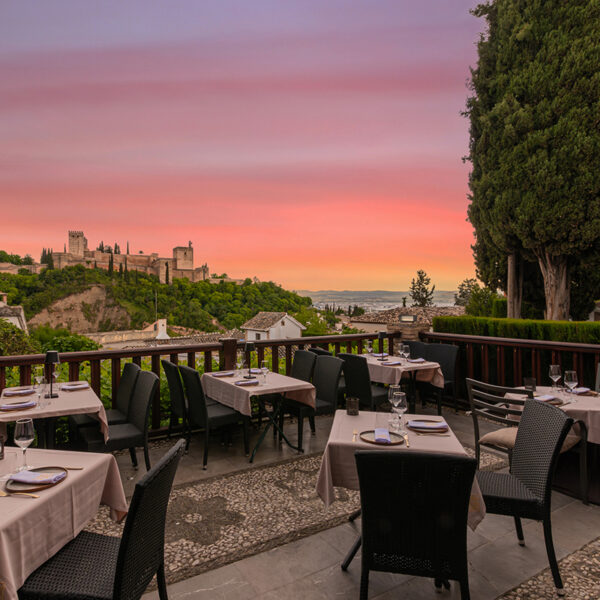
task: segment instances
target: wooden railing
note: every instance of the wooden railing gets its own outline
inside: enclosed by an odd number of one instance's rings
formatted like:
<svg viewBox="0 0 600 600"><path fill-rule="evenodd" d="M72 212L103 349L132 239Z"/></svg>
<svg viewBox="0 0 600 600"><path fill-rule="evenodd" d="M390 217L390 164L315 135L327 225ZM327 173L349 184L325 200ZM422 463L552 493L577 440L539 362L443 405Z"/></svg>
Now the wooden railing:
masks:
<svg viewBox="0 0 600 600"><path fill-rule="evenodd" d="M112 399L116 398L122 366L122 361L130 359L141 367L143 358L150 358L150 369L160 377L161 370L160 359L167 356L173 363L179 363L180 356L185 355L186 364L194 368L201 365L203 372L212 372L214 359L220 369L233 369L237 361L238 353L243 352L244 342L233 338L227 338L215 343L191 345L180 345L168 344L131 349L76 352L60 353L60 362L68 364L68 380L79 381L82 364L90 363L90 385L97 395L101 397L101 365L106 362L110 362L110 372ZM315 346L329 348L336 354L343 351L352 352L353 346L357 346L358 352L362 352L364 341L377 339L377 333L322 336L287 339L255 341L257 364L263 361L267 350L271 351L271 370L280 372L280 358L284 359L282 369L287 375L291 368L294 350ZM45 356L39 355L0 356L0 391L6 387L7 379L7 368L19 368L19 385L29 385L32 381L32 369L36 366L43 365ZM157 434L161 428L160 390L153 400L151 430ZM391 355L394 349L394 341L401 337L401 333L388 333L386 338Z"/></svg>
<svg viewBox="0 0 600 600"><path fill-rule="evenodd" d="M504 386L521 386L525 377L535 377L538 385L551 385L548 373L550 364L560 364L563 370L577 370L580 384L593 388L600 358L600 345L508 338L466 335L446 333L424 332L420 336L423 341L454 344L460 347L457 380L462 381L467 377Z"/></svg>

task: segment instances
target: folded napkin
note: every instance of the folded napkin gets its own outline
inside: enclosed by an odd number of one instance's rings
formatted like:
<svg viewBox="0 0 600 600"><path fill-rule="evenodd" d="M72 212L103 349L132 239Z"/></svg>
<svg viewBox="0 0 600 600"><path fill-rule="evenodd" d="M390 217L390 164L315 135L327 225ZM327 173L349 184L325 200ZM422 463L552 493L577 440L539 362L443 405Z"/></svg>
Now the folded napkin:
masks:
<svg viewBox="0 0 600 600"><path fill-rule="evenodd" d="M66 383L61 384L61 389L64 390L70 391L75 390L87 389L90 387L88 382L86 381L82 381L78 382L74 382Z"/></svg>
<svg viewBox="0 0 600 600"><path fill-rule="evenodd" d="M215 372L210 374L214 377L220 378L218 377L229 377L234 375L234 371L226 371L222 372Z"/></svg>
<svg viewBox="0 0 600 600"><path fill-rule="evenodd" d="M398 360L394 361L387 360L389 361L382 361L381 364L390 366L393 365L397 365L402 364L402 362Z"/></svg>
<svg viewBox="0 0 600 600"><path fill-rule="evenodd" d="M12 475L8 480L26 484L34 484L47 485L57 483L66 477L67 473L65 471L53 473L52 472L30 471L25 470Z"/></svg>
<svg viewBox="0 0 600 600"><path fill-rule="evenodd" d="M590 392L590 388L584 387L578 387L573 389L573 393L578 394L585 394L589 392Z"/></svg>
<svg viewBox="0 0 600 600"><path fill-rule="evenodd" d="M448 429L447 423L443 420L439 422L414 420L410 420L408 423L408 427L412 428L421 429L429 429L433 431L440 430L444 431Z"/></svg>
<svg viewBox="0 0 600 600"><path fill-rule="evenodd" d="M256 379L249 379L247 380L243 380L237 381L236 380L235 385L242 386L249 386L258 385L259 381Z"/></svg>
<svg viewBox="0 0 600 600"><path fill-rule="evenodd" d="M259 368L251 368L250 372L252 373L250 374L258 374L262 373L261 369Z"/></svg>
<svg viewBox="0 0 600 600"><path fill-rule="evenodd" d="M378 357L383 357L388 356L388 353L384 352L382 353L373 353L373 356Z"/></svg>
<svg viewBox="0 0 600 600"><path fill-rule="evenodd" d="M425 359L421 357L417 358L407 359L409 363L422 363L426 362L426 359Z"/></svg>
<svg viewBox="0 0 600 600"><path fill-rule="evenodd" d="M16 396L23 396L30 395L34 393L34 389L31 387L24 388L12 389L11 388L5 389L3 394L5 397Z"/></svg>
<svg viewBox="0 0 600 600"><path fill-rule="evenodd" d="M388 444L392 442L390 436L388 429L384 428L375 428L374 433L374 441L378 443Z"/></svg>
<svg viewBox="0 0 600 600"><path fill-rule="evenodd" d="M557 398L551 394L543 394L545 395L535 396L535 399L540 401L543 402L550 402L559 399Z"/></svg>
<svg viewBox="0 0 600 600"><path fill-rule="evenodd" d="M28 408L36 406L36 401L32 400L26 401L1 404L0 406L0 410L15 410Z"/></svg>

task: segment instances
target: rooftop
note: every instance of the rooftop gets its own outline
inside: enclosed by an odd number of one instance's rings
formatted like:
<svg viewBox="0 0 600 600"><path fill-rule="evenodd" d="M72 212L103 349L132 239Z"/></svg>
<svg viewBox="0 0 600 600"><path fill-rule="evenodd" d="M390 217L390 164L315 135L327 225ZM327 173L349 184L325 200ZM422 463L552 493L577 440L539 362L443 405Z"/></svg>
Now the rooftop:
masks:
<svg viewBox="0 0 600 600"><path fill-rule="evenodd" d="M417 317L417 322L422 323L431 324L434 316L460 316L464 314L464 307L459 306L445 307L431 306L433 307L398 307L391 309L382 311L366 313L360 316L352 317L351 323L379 323L383 324L396 325L400 323L400 317L403 315L413 315Z"/></svg>
<svg viewBox="0 0 600 600"><path fill-rule="evenodd" d="M266 330L275 325L280 320L287 316L287 313L283 312L271 312L261 311L241 326L241 329Z"/></svg>

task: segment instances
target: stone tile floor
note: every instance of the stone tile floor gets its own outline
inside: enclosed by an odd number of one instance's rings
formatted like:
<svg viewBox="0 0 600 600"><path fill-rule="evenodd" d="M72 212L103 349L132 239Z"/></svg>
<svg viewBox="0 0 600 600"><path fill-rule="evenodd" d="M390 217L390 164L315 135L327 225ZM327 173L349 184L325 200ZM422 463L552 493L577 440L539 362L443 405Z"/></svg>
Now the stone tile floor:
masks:
<svg viewBox="0 0 600 600"><path fill-rule="evenodd" d="M359 531L360 525L358 521L342 525L169 586L170 600L205 599L217 600L274 599L305 599L358 598L360 575L359 553L346 573L340 569L340 564ZM489 514L475 531L468 531L470 590L472 600L492 600L544 569L548 566L541 524L523 520L526 543L525 547L518 546L512 518ZM553 526L556 552L559 560L600 535L600 506L585 506L579 501L559 493L553 493ZM240 435L231 447L222 447L215 438L211 444L207 471L201 469L202 446L200 437L193 438L189 454L182 458L175 483L191 481L252 467L244 455ZM448 600L460 597L458 586L453 583L450 591L437 595L430 580L386 573L372 573L370 577L369 598L381 600L404 598L415 600L439 598ZM267 464L295 456L295 452L284 445L281 449L269 435L258 452L254 465ZM332 417L319 417L317 421L317 436L311 437L306 424L305 437L305 450L312 453L322 450L326 444ZM447 410L443 413L462 443L473 445L472 421L469 417ZM136 472L131 467L128 455L121 455L118 460L127 493L131 494L135 480L143 474L143 468ZM296 424L286 423L286 434L295 441ZM147 600L159 598L155 592L143 596ZM157 457L162 452L159 448L153 451ZM421 412L432 413L428 407ZM259 433L253 432L254 440Z"/></svg>

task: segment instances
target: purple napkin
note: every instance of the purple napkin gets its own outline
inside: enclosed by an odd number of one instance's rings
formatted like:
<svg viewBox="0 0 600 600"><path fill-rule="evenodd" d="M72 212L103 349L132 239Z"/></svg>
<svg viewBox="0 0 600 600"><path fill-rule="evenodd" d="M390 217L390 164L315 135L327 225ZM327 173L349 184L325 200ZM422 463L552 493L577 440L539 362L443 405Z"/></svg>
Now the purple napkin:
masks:
<svg viewBox="0 0 600 600"><path fill-rule="evenodd" d="M235 385L242 386L248 386L259 385L259 380L255 379L248 380L243 380L237 381L236 380Z"/></svg>
<svg viewBox="0 0 600 600"><path fill-rule="evenodd" d="M375 428L374 433L374 441L378 443L387 444L391 443L390 435L388 429L384 428Z"/></svg>
<svg viewBox="0 0 600 600"><path fill-rule="evenodd" d="M28 408L36 406L36 401L32 400L27 401L17 402L8 404L4 404L0 405L0 410L15 410Z"/></svg>
<svg viewBox="0 0 600 600"><path fill-rule="evenodd" d="M590 388L584 387L577 387L573 389L573 393L576 394L584 394L589 392L590 390Z"/></svg>
<svg viewBox="0 0 600 600"><path fill-rule="evenodd" d="M3 394L5 397L20 396L24 396L34 394L34 390L31 386L27 388L10 389L5 389Z"/></svg>
<svg viewBox="0 0 600 600"><path fill-rule="evenodd" d="M373 353L373 356L378 357L383 357L388 356L388 353L384 352L385 353Z"/></svg>
<svg viewBox="0 0 600 600"><path fill-rule="evenodd" d="M545 395L536 396L535 399L542 402L550 402L554 400L558 400L558 398L557 398L551 394L543 394Z"/></svg>
<svg viewBox="0 0 600 600"><path fill-rule="evenodd" d="M423 363L427 361L424 358L420 357L419 358L407 359L409 363Z"/></svg>
<svg viewBox="0 0 600 600"><path fill-rule="evenodd" d="M54 473L48 472L22 471L12 475L9 479L10 481L14 481L19 483L47 485L57 483L66 477L67 473L65 471Z"/></svg>
<svg viewBox="0 0 600 600"><path fill-rule="evenodd" d="M214 377L220 378L218 377L229 377L234 375L234 371L226 371L222 372L215 372L210 374Z"/></svg>
<svg viewBox="0 0 600 600"><path fill-rule="evenodd" d="M389 366L402 364L402 362L398 360L394 361L387 360L389 361L382 361L381 364L383 365L387 365Z"/></svg>
<svg viewBox="0 0 600 600"><path fill-rule="evenodd" d="M447 430L448 426L444 419L439 422L423 421L415 420L411 420L407 423L410 428L425 429L429 429L434 431L439 430Z"/></svg>
<svg viewBox="0 0 600 600"><path fill-rule="evenodd" d="M87 389L89 388L89 383L86 381L83 381L79 382L62 383L61 387L62 390L70 391L74 391L78 390Z"/></svg>

